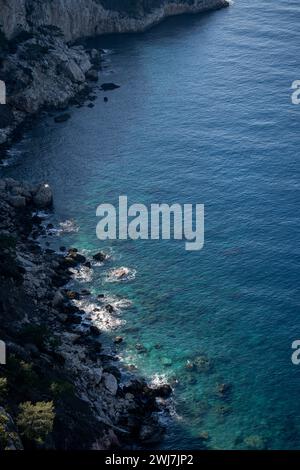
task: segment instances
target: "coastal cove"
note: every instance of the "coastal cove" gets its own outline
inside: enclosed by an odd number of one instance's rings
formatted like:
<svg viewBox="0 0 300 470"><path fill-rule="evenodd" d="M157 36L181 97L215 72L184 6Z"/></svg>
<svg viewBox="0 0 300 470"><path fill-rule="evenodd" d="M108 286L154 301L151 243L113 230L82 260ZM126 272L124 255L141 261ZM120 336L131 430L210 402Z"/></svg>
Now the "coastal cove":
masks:
<svg viewBox="0 0 300 470"><path fill-rule="evenodd" d="M47 180L54 192L54 210L43 214L46 233L40 239L43 246L58 252L64 247L76 247L91 263L91 268L75 269L69 288L87 289L92 296L78 301L79 308L87 313L82 322L92 323L107 335L107 353L112 339L125 370L145 376L152 384L169 383L175 391L170 406L171 418L161 414L167 428L166 438L158 446L163 449L206 448L223 449L297 449L300 445L299 368L291 363L291 345L300 335L298 315L300 296L297 286L300 266L299 238L299 161L295 154L300 142L299 131L300 108L291 104L290 87L299 74L296 38L300 15L298 2L291 0L270 5L267 0L239 0L230 8L204 14L172 18L142 34L101 36L84 41L87 48L105 51L99 83L117 83L121 88L103 91L95 85L94 98L83 105L67 108L71 118L59 124L53 120L62 112L44 113L36 124L9 151L0 171L2 176L38 183ZM180 240L134 240L99 241L96 236L96 207L103 203L117 204L120 195L127 195L129 203L205 204L205 247L197 252L186 252ZM95 311L99 298L105 298L112 311ZM125 279L116 276L116 269L127 268ZM92 256L101 251L108 257L97 262Z"/></svg>

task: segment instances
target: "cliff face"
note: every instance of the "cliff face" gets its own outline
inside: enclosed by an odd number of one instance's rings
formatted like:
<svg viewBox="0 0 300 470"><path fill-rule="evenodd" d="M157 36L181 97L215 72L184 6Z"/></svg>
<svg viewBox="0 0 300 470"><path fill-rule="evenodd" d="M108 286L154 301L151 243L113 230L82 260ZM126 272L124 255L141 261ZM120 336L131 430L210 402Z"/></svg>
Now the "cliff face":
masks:
<svg viewBox="0 0 300 470"><path fill-rule="evenodd" d="M69 42L85 37L108 33L140 32L170 16L185 13L195 13L221 8L229 5L229 0L0 0L0 79L7 84L7 105L0 106L0 146L7 146L28 115L34 114L44 107L63 107L79 93L83 92L89 80L98 81L98 72L92 68L101 68L99 51L86 51L80 46L72 46Z"/></svg>
<svg viewBox="0 0 300 470"><path fill-rule="evenodd" d="M7 38L12 38L23 30L30 31L32 25L52 25L58 27L63 31L66 40L75 40L82 37L98 34L122 32L135 32L144 30L168 16L186 13L196 13L208 10L221 8L228 5L228 0L0 0L0 23Z"/></svg>
<svg viewBox="0 0 300 470"><path fill-rule="evenodd" d="M47 236L47 229L40 218L34 214L38 209L47 210L51 207L53 198L51 188L45 184L33 185L9 179L0 179L0 339L5 342L7 350L7 364L0 369L0 451L6 449L30 449L43 448L59 450L107 449L134 443L140 446L161 441L164 429L158 421L157 413L163 409L156 401L170 397L171 389L167 384L151 389L144 380L126 370L126 380L123 380L122 370L114 353L116 346L112 343L110 355L101 343L106 333L91 323L88 330L78 329L83 311L78 301L89 298L89 292L80 290L71 291L67 285L71 278L73 269L87 262L86 258L74 248L59 254L49 249L44 249L34 240L41 235ZM28 401L32 403L42 402L42 407L53 403L54 421L44 429L42 408L39 417L39 425L35 426L34 417L29 421L30 433L18 419L23 404ZM108 299L96 300L99 309L108 307Z"/></svg>

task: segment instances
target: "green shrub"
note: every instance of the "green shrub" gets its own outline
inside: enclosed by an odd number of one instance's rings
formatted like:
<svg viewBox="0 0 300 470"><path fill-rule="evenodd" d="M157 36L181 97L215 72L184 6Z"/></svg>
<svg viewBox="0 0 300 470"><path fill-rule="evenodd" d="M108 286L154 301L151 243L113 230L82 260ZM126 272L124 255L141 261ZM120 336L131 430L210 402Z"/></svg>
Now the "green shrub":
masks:
<svg viewBox="0 0 300 470"><path fill-rule="evenodd" d="M28 439L28 440L36 442L38 444L43 444L47 436L53 429L53 424L55 416L53 402L51 401L49 402L38 402L35 404L28 402L22 403L20 406L20 412L17 419L17 423L20 429L22 435Z"/></svg>
<svg viewBox="0 0 300 470"><path fill-rule="evenodd" d="M5 414L1 413L0 414L0 448L3 449L6 447L8 441L9 435L9 434L7 431L7 425L9 421L8 417Z"/></svg>

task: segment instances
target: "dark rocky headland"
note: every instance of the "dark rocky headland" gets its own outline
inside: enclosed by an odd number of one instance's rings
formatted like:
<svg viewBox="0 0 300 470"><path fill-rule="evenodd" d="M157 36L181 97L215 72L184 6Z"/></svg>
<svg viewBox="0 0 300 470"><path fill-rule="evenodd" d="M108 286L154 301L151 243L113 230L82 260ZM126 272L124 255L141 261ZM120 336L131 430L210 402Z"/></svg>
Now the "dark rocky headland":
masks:
<svg viewBox="0 0 300 470"><path fill-rule="evenodd" d="M88 333L79 332L76 326L80 320L80 311L72 300L88 293L70 292L67 285L71 275L70 268L88 261L74 248L60 254L41 247L37 240L44 230L36 211L52 209L52 189L45 183L36 186L7 179L0 181L0 340L5 341L7 348L7 365L0 365L0 449L46 448L51 449L103 449L153 445L161 440L164 430L157 417L162 401L170 396L171 390L168 384L152 390L143 379L127 373L125 381L122 369L114 357L104 354L101 345L101 331L92 326ZM70 117L66 111L68 104L81 106L88 96L92 102L91 93L100 76L103 51L87 49L73 42L81 38L106 33L142 31L168 16L183 13L194 13L228 6L228 1L222 0L0 0L0 80L5 81L7 89L7 105L0 105L0 158L27 121L44 109L62 110L55 122L62 122ZM104 88L112 89L116 84L104 84Z"/></svg>
<svg viewBox="0 0 300 470"><path fill-rule="evenodd" d="M197 13L229 6L228 0L18 0L0 0L0 79L7 84L7 105L0 106L0 148L8 144L27 119L34 116L43 108L64 108L70 101L82 103L82 98L90 93L89 85L98 80L98 71L101 67L101 51L84 49L81 45L74 45L74 41L84 38L106 33L118 33L143 31L167 17L184 13Z"/></svg>

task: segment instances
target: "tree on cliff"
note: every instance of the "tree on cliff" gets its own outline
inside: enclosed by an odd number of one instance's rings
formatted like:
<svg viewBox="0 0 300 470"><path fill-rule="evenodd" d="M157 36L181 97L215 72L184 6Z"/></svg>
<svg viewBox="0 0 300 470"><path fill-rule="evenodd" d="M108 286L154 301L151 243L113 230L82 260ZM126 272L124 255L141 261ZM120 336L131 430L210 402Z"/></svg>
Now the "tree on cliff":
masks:
<svg viewBox="0 0 300 470"><path fill-rule="evenodd" d="M30 402L25 402L20 405L20 412L17 421L17 423L21 431L21 435L22 435L29 440L37 443L38 444L43 444L47 436L53 429L53 424L55 416L53 402L52 401L48 402L37 402L35 405Z"/></svg>

